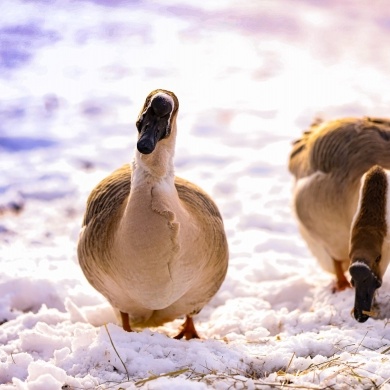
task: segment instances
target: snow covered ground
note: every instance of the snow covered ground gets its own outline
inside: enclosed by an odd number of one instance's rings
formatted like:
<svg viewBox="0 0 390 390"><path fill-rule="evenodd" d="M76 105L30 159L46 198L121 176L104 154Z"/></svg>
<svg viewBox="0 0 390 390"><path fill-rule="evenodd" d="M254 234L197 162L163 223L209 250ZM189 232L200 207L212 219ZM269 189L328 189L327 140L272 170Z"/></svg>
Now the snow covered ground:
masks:
<svg viewBox="0 0 390 390"><path fill-rule="evenodd" d="M354 290L331 294L332 276L319 269L300 236L290 208L292 181L286 167L291 144L317 115L326 119L353 115L388 116L390 103L389 82L390 56L390 8L385 0L350 1L230 0L207 1L90 0L78 1L56 0L3 0L0 7L0 259L0 388L25 390L128 389L227 389L231 388L390 389L390 271L378 293L380 316L360 325L349 315L354 302ZM132 159L136 138L135 120L147 94L158 87L174 91L180 102L178 139L175 163L177 174L197 183L213 196L223 214L230 247L230 268L221 290L194 320L203 340L172 340L182 322L181 318L160 328L129 334L113 323L113 314L103 298L87 282L77 264L76 245L87 196L97 182L120 165Z"/></svg>

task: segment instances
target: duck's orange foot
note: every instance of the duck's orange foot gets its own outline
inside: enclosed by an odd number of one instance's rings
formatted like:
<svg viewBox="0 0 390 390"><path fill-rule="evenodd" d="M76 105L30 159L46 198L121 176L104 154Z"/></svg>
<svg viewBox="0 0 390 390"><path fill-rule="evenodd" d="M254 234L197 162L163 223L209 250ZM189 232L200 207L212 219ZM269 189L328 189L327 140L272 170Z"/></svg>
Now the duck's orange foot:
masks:
<svg viewBox="0 0 390 390"><path fill-rule="evenodd" d="M182 339L184 336L186 340L188 340L196 338L200 339L200 338L196 330L191 316L186 316L186 319L182 326L182 328L180 332L173 338L178 339Z"/></svg>
<svg viewBox="0 0 390 390"><path fill-rule="evenodd" d="M124 330L128 332L132 332L132 330L130 326L130 323L128 313L126 313L120 312L122 322L122 326Z"/></svg>
<svg viewBox="0 0 390 390"><path fill-rule="evenodd" d="M332 289L333 293L342 291L348 288L352 288L344 273L342 268L342 264L341 262L334 259L333 260L336 276L336 281Z"/></svg>
<svg viewBox="0 0 390 390"><path fill-rule="evenodd" d="M332 293L334 293L339 292L352 287L351 285L345 277L343 278L346 280L339 280L335 281L335 282L332 288Z"/></svg>

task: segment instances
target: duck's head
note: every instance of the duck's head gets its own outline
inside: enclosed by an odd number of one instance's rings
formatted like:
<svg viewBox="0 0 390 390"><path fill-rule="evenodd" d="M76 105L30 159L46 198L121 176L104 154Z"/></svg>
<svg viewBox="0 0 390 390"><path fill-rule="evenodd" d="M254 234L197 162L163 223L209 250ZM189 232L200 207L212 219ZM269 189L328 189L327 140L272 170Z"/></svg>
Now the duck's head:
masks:
<svg viewBox="0 0 390 390"><path fill-rule="evenodd" d="M355 289L355 301L353 311L355 319L360 322L364 322L373 314L371 309L375 292L382 285L382 279L390 260L388 229L389 213L390 190L389 181L389 172L378 166L374 166L362 178L358 208L352 224L351 237L350 254L351 264L349 270L351 277L351 283Z"/></svg>
<svg viewBox="0 0 390 390"><path fill-rule="evenodd" d="M158 142L169 137L175 124L179 103L177 98L174 93L166 90L158 89L151 92L147 97L137 120L136 125L139 135L137 145L138 151L143 154L149 154L153 152Z"/></svg>
<svg viewBox="0 0 390 390"><path fill-rule="evenodd" d="M381 260L380 254L376 259L372 260L370 255L362 257L354 257L351 265L349 269L351 276L351 283L355 290L355 301L353 311L354 318L359 322L365 322L371 316L375 316L372 310L372 306L375 292L382 284L382 276L378 266Z"/></svg>

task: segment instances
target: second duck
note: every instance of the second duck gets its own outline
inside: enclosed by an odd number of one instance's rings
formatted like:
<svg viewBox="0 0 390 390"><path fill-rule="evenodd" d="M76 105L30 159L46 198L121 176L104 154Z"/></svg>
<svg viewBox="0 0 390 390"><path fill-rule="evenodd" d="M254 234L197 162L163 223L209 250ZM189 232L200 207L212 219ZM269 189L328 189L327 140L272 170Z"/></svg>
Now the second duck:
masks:
<svg viewBox="0 0 390 390"><path fill-rule="evenodd" d="M360 322L365 322L372 313L371 308L375 291L381 286L382 278L390 261L390 218L390 197L389 172L385 170L390 168L390 120L375 118L345 118L343 119L316 123L295 142L289 159L289 170L295 176L294 199L295 213L299 223L300 230L310 249L324 269L337 275L334 290L342 290L350 286L344 273L349 269L352 284L355 288L354 317Z"/></svg>

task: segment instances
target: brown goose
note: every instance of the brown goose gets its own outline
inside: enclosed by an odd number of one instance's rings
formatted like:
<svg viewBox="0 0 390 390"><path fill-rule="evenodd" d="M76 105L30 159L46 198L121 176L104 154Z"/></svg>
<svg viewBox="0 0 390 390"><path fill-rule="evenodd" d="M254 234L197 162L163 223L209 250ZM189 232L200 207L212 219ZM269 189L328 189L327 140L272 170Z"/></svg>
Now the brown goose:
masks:
<svg viewBox="0 0 390 390"><path fill-rule="evenodd" d="M389 175L385 169L390 169L390 120L375 118L346 118L327 122L316 123L295 142L289 159L289 170L295 176L294 197L294 208L301 233L311 251L324 269L337 275L335 290L342 290L350 286L344 273L349 269L352 284L355 288L354 316L360 322L366 321L370 312L375 290L379 288L390 259L388 234L389 214L388 200L390 192Z"/></svg>
<svg viewBox="0 0 390 390"><path fill-rule="evenodd" d="M228 263L228 247L222 219L217 207L211 198L197 186L174 175L173 159L177 129L176 121L179 105L178 99L172 92L158 89L148 95L136 123L138 134L137 150L131 166L127 164L115 171L96 186L89 196L78 246L79 263L86 277L93 287L104 295L120 316L123 328L129 332L134 327L158 326L182 316L187 316L181 331L175 338L199 338L191 317L198 313L218 291L226 275Z"/></svg>

